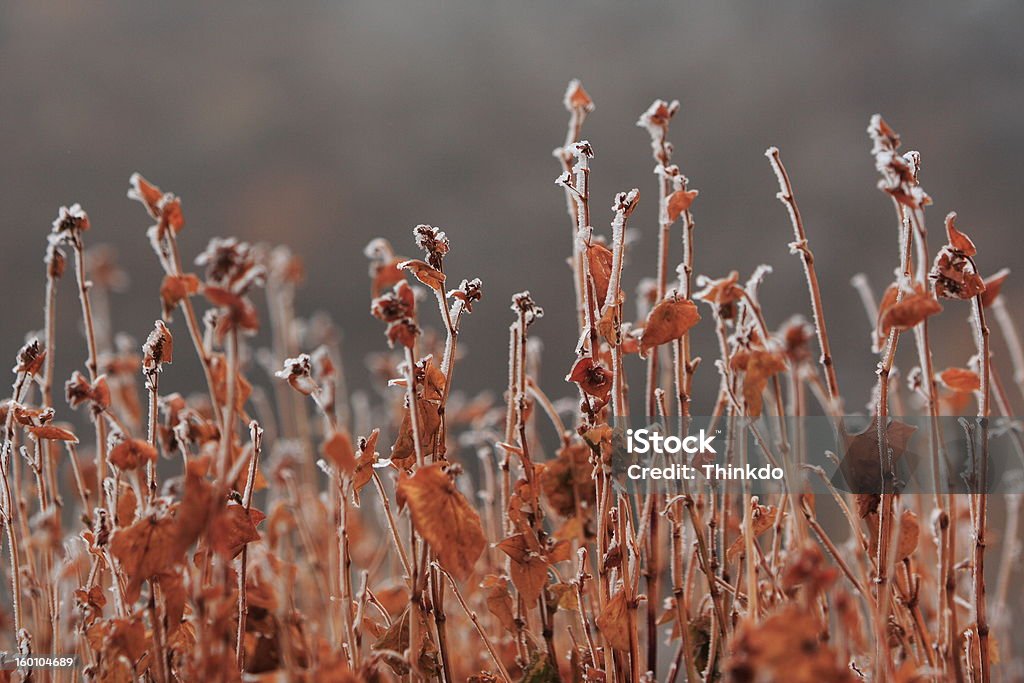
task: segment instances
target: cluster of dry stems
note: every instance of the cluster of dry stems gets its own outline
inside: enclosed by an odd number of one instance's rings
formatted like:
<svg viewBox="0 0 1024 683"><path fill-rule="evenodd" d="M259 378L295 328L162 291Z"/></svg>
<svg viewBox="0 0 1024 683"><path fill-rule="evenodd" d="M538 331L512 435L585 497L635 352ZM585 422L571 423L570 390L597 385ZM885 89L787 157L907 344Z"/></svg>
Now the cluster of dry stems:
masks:
<svg viewBox="0 0 1024 683"><path fill-rule="evenodd" d="M615 196L608 239L592 226L590 176L594 149L580 134L594 102L575 80L564 98L571 122L556 155L571 227L571 265L579 340L566 378L579 392L567 411L535 381L539 351L530 336L543 311L526 291L513 296L505 405L452 392L463 322L483 296L479 278L452 286L445 267L449 236L428 224L413 230L422 258L400 257L383 238L370 243L371 314L384 324L389 351L374 358L376 401L346 388L335 329L323 319L302 322L293 309L303 267L289 251L215 238L187 271L176 238L185 225L180 200L135 174L129 193L155 221L147 233L160 268L162 315L143 346L112 336L104 299L119 273L104 253L84 250L92 225L81 207L61 208L47 245L45 329L19 352L11 397L0 409L4 429L0 493L10 587L9 646L23 653L75 653L81 668L62 677L94 680L541 681L982 681L1021 673L1004 608L1018 550L1019 498L1007 495L996 594L986 588L989 416L1011 416L1009 391L994 370L987 319L994 317L1009 349L1016 387L1024 393L1024 354L999 290L1006 273L982 279L972 241L947 216L945 244L933 255L927 240L919 154L898 152L899 138L879 116L868 126L882 190L892 199L900 238L895 280L878 302L862 277L856 280L873 323L879 363L872 428L848 434L809 237L778 149L767 150L807 280L812 323L795 316L773 331L756 293L767 268L748 279L695 277L695 191L674 161L668 130L679 104L655 101L638 122L650 135L657 187L658 251L655 277L642 285L631 317L621 285L629 219L641 197L636 189ZM748 429L765 458L798 466L782 494L754 497L746 484L728 487L683 481L673 493L651 486L630 493L615 481L616 421L630 416L629 366L643 367L643 411L682 435L691 428L693 376L703 364L690 345L690 329L712 324L720 348L704 369L721 377L711 416L733 446ZM89 416L95 440L82 446L54 390L58 287L67 277L69 251L84 326L86 366L65 382L66 405ZM788 419L818 413L836 418L836 452L857 452L875 491L843 494L804 460L802 436ZM944 309L938 300L964 301L978 353L961 368L934 369L928 319ZM896 418L911 409L930 419L929 453L936 494L901 496L894 469L911 430ZM947 493L948 460L939 438L938 415L977 412L967 426L977 445L972 494ZM193 396L161 392L161 373L181 353L196 353L205 381ZM916 365L902 389L895 367L899 342L913 347ZM270 346L253 351L245 341L259 330L266 315ZM810 495L801 477L823 478L831 496ZM270 395L246 377L262 371L274 379ZM740 447L717 457L743 463L748 453ZM548 422L558 437L557 449L544 448Z"/></svg>

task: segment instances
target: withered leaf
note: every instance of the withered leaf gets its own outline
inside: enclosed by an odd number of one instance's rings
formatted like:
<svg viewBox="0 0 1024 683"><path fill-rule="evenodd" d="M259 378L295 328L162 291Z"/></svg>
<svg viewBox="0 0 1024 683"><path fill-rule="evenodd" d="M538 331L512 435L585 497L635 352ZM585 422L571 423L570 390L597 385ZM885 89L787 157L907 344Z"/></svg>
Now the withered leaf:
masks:
<svg viewBox="0 0 1024 683"><path fill-rule="evenodd" d="M445 274L423 261L418 259L411 259L400 263L397 266L412 273L420 282L437 291L444 293L443 287L445 280Z"/></svg>
<svg viewBox="0 0 1024 683"><path fill-rule="evenodd" d="M955 392L963 392L968 393L980 390L980 379L976 372L966 368L950 367L939 373L938 377L943 385Z"/></svg>
<svg viewBox="0 0 1024 683"><path fill-rule="evenodd" d="M599 306L606 301L613 265L613 252L603 244L595 242L587 247L586 253L590 274L593 279L596 299Z"/></svg>
<svg viewBox="0 0 1024 683"><path fill-rule="evenodd" d="M693 202L699 193L697 190L679 190L669 195L667 202L667 208L670 221L676 221L682 213L689 210Z"/></svg>
<svg viewBox="0 0 1024 683"><path fill-rule="evenodd" d="M736 352L730 360L730 366L735 370L743 371L743 395L748 415L756 417L761 415L763 407L763 393L770 378L774 375L785 370L786 366L785 359L782 353L763 350L754 349Z"/></svg>
<svg viewBox="0 0 1024 683"><path fill-rule="evenodd" d="M122 470L134 470L148 462L155 462L157 458L157 452L154 446L141 439L124 439L110 450L108 457L110 463Z"/></svg>
<svg viewBox="0 0 1024 683"><path fill-rule="evenodd" d="M78 443L77 437L68 429L52 425L43 425L39 426L31 426L27 429L36 439L47 440L65 441L74 443Z"/></svg>
<svg viewBox="0 0 1024 683"><path fill-rule="evenodd" d="M630 635L628 605L624 591L619 591L606 603L597 618L596 623L601 633L612 648L625 652L630 651Z"/></svg>
<svg viewBox="0 0 1024 683"><path fill-rule="evenodd" d="M510 567L512 581L526 603L533 604L538 600L546 583L548 568L547 563L536 551L531 549L527 537L523 534L516 534L505 539L497 544L497 548L503 551L512 561Z"/></svg>
<svg viewBox="0 0 1024 683"><path fill-rule="evenodd" d="M197 293L200 287L200 282L197 276L191 273L178 275L169 274L164 277L160 289L160 294L164 318L169 320L175 307L187 297Z"/></svg>
<svg viewBox="0 0 1024 683"><path fill-rule="evenodd" d="M418 470L414 476L401 479L398 484L397 495L400 505L408 505L411 514L413 525L437 556L439 563L457 579L466 580L487 544L478 513L457 489L441 463L433 463Z"/></svg>
<svg viewBox="0 0 1024 683"><path fill-rule="evenodd" d="M504 629L510 633L515 633L517 628L512 597L508 590L508 578L494 575L487 575L480 586L486 591L486 602L488 609L498 620Z"/></svg>
<svg viewBox="0 0 1024 683"><path fill-rule="evenodd" d="M226 558L230 559L238 555L247 543L259 540L260 536L255 526L266 518L262 512L254 508L247 509L243 506L236 503L229 503L210 521L209 536L211 545L216 552Z"/></svg>
<svg viewBox="0 0 1024 683"><path fill-rule="evenodd" d="M355 452L350 438L346 430L339 429L334 431L322 446L322 451L326 459L341 471L347 474L352 474L356 466Z"/></svg>
<svg viewBox="0 0 1024 683"><path fill-rule="evenodd" d="M590 357L584 357L577 360L566 379L566 380L577 384L583 392L604 402L608 401L612 387L613 381L612 373L599 363L595 363Z"/></svg>
<svg viewBox="0 0 1024 683"><path fill-rule="evenodd" d="M133 602L138 599L140 589L144 581L158 574L168 571L181 557L177 554L173 540L175 535L175 518L157 511L139 519L130 526L116 529L111 537L110 551L127 577L126 594L129 601Z"/></svg>
<svg viewBox="0 0 1024 683"><path fill-rule="evenodd" d="M984 280L985 288L981 295L981 300L983 307L988 307L992 305L999 296L1002 287L1010 273L1010 270L1004 268Z"/></svg>
<svg viewBox="0 0 1024 683"><path fill-rule="evenodd" d="M883 336L888 336L891 330L907 331L929 317L942 311L942 307L934 296L929 292L919 289L904 296L901 301L896 301L895 291L889 301L883 300L884 309L880 309L878 332Z"/></svg>
<svg viewBox="0 0 1024 683"><path fill-rule="evenodd" d="M696 305L691 301L683 299L673 295L659 302L649 314L640 341L640 355L645 356L648 350L665 343L681 338L693 327L699 322L700 318Z"/></svg>

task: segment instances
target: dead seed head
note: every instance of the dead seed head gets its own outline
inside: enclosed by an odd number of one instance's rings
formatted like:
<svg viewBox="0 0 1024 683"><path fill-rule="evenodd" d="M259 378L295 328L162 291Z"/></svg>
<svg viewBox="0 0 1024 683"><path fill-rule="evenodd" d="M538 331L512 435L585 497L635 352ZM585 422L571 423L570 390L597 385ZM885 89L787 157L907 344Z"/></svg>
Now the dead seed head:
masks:
<svg viewBox="0 0 1024 683"><path fill-rule="evenodd" d="M544 315L544 310L534 302L529 291L524 291L513 295L511 309L522 316L526 327L530 326Z"/></svg>
<svg viewBox="0 0 1024 683"><path fill-rule="evenodd" d="M162 371L162 365L171 363L173 359L173 336L162 320L157 320L143 347L143 368L147 374L156 373Z"/></svg>
<svg viewBox="0 0 1024 683"><path fill-rule="evenodd" d="M80 204L76 203L69 207L61 206L57 217L53 222L52 226L51 239L59 243L68 243L75 244L79 243L82 232L90 229L90 222L88 216Z"/></svg>
<svg viewBox="0 0 1024 683"><path fill-rule="evenodd" d="M444 231L430 225L420 224L414 228L413 234L416 245L425 253L428 262L434 269L441 270L444 256L449 252L450 244L447 236Z"/></svg>
<svg viewBox="0 0 1024 683"><path fill-rule="evenodd" d="M12 371L17 374L38 375L42 368L46 357L46 349L37 337L31 337L21 348L16 356L17 362Z"/></svg>

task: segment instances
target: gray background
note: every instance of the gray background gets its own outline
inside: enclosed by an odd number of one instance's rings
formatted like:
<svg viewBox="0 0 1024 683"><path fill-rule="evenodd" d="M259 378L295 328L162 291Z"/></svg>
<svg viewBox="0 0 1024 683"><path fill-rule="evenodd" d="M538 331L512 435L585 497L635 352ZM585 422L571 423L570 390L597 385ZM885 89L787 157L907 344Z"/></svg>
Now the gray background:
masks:
<svg viewBox="0 0 1024 683"><path fill-rule="evenodd" d="M345 3L63 2L5 3L0 10L0 292L0 357L8 368L25 332L42 327L43 246L59 205L80 200L95 224L87 239L115 243L132 278L132 290L115 298L115 324L141 339L159 314L159 273L144 234L148 219L124 194L134 169L183 197L188 224L181 240L190 259L214 234L290 244L307 262L308 280L298 299L301 313L325 309L344 324L348 364L357 388L365 385L364 355L383 344L382 326L370 317L363 245L380 234L411 255L410 229L419 221L443 226L454 241L448 269L454 277L481 275L487 296L465 325L459 387L471 391L503 387L509 296L528 287L549 314L533 329L545 342L544 386L561 396L575 340L570 277L565 265L570 233L550 151L564 136L563 90L569 77L580 76L598 105L584 132L593 143L594 224L606 232L613 193L636 186L644 196L631 224L641 231L626 274L627 291L654 268L656 188L646 134L633 123L654 97L679 98L683 107L672 128L678 161L701 195L696 205L697 272L719 276L736 267L746 277L760 261L776 268L762 289L771 326L808 307L799 262L785 249L791 233L763 152L770 143L780 146L795 183L821 273L840 375L850 410L861 410L874 375L865 317L848 278L863 269L879 292L897 261L891 204L878 191L864 126L877 110L924 156L923 184L937 202L929 212L934 245L940 241L942 216L953 207L978 245L984 272L1019 264L1020 173L1024 149L1020 3L660 2L349 2ZM937 334L937 365L964 364L972 348L961 331L966 307L948 304ZM60 378L84 359L84 346L71 351L77 308L72 287L64 285ZM199 387L186 349L178 366L164 375L160 389ZM709 362L699 371L697 412L709 408L718 380ZM696 333L697 353L713 359L716 349L708 325ZM1007 292L1018 299L1023 286L1011 279Z"/></svg>

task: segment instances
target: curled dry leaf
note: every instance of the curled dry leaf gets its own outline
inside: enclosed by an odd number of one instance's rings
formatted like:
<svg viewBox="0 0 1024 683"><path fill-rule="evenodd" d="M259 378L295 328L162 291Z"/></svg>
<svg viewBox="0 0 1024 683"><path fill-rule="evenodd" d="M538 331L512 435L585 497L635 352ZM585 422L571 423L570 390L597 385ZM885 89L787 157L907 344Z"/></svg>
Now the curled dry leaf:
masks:
<svg viewBox="0 0 1024 683"><path fill-rule="evenodd" d="M363 488L371 479L373 475L373 467L377 460L378 455L375 450L380 431L379 429L374 429L368 437L360 440L360 452L356 460L353 472L353 483L354 487L357 492Z"/></svg>
<svg viewBox="0 0 1024 683"><path fill-rule="evenodd" d="M662 344L682 338L687 332L699 322L700 317L695 304L691 301L672 295L658 303L648 316L640 341L640 352L642 356L646 355L647 351Z"/></svg>
<svg viewBox="0 0 1024 683"><path fill-rule="evenodd" d="M29 426L28 430L36 439L47 440L64 441L78 444L78 440L74 433L68 429L52 425L40 425L38 426Z"/></svg>
<svg viewBox="0 0 1024 683"><path fill-rule="evenodd" d="M445 274L424 261L417 259L409 259L398 264L399 268L410 271L421 283L435 290L444 293Z"/></svg>
<svg viewBox="0 0 1024 683"><path fill-rule="evenodd" d="M254 508L247 509L238 503L229 503L211 520L208 534L211 545L216 552L226 558L231 559L238 555L247 543L259 540L260 536L256 526L266 518L265 514Z"/></svg>
<svg viewBox="0 0 1024 683"><path fill-rule="evenodd" d="M399 504L408 506L414 527L435 553L440 564L455 577L460 580L468 578L477 560L487 545L478 513L455 486L442 463L434 463L420 468L414 476L401 478L397 487Z"/></svg>
<svg viewBox="0 0 1024 683"><path fill-rule="evenodd" d="M612 387L613 379L612 373L602 365L594 362L591 358L585 357L577 360L566 379L569 382L576 383L583 392L604 402L608 401Z"/></svg>
<svg viewBox="0 0 1024 683"><path fill-rule="evenodd" d="M905 295L901 300L897 301L897 292L893 289L891 296L888 290L881 305L885 308L880 308L878 329L880 336L887 337L892 330L907 331L931 316L941 312L942 307L934 296L930 292L917 288L912 292Z"/></svg>
<svg viewBox="0 0 1024 683"><path fill-rule="evenodd" d="M771 529L775 523L778 511L777 507L769 505L762 505L752 500L751 503L751 511L752 533L756 537ZM727 550L727 558L730 562L743 552L745 548L745 541L742 534Z"/></svg>
<svg viewBox="0 0 1024 683"><path fill-rule="evenodd" d="M487 575L480 585L485 590L486 602L489 612L497 618L499 622L506 631L513 634L517 632L517 627L512 598L508 590L508 579L502 576Z"/></svg>

